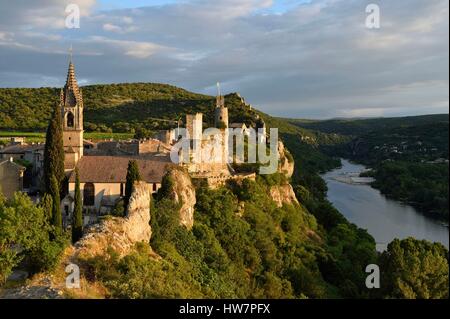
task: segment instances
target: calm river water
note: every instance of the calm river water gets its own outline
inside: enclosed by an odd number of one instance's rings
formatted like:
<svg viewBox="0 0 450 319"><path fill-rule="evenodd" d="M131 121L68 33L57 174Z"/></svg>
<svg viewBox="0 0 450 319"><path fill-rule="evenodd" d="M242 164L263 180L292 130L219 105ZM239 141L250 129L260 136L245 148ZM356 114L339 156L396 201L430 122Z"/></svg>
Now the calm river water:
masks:
<svg viewBox="0 0 450 319"><path fill-rule="evenodd" d="M385 197L377 190L367 185L355 184L351 184L335 180L344 174L360 172L366 169L364 166L351 163L343 159L341 168L328 172L322 176L328 184L328 198L333 204L348 220L361 228L366 229L375 239L377 243L377 250L381 251L386 249L388 243L395 238L404 239L402 238L413 237L419 239L425 239L435 242L440 242L449 248L449 227L426 217L411 206L403 204Z"/></svg>

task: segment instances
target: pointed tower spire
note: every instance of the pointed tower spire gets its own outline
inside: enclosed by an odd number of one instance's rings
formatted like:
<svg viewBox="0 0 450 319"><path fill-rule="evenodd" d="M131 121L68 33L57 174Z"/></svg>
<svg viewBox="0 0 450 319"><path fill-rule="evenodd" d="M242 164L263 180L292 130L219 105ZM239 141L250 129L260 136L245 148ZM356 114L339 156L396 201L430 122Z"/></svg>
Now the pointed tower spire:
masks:
<svg viewBox="0 0 450 319"><path fill-rule="evenodd" d="M69 51L69 65L67 75L66 82L61 94L61 101L64 106L69 107L73 107L77 105L82 106L82 97L81 90L79 89L75 73L75 68L73 62L73 49L71 44Z"/></svg>
<svg viewBox="0 0 450 319"><path fill-rule="evenodd" d="M77 83L73 61L72 45L69 50L69 64L65 86L61 89L60 102L61 114L63 126L63 142L65 153L65 168L68 170L72 170L76 165L78 161L83 155L83 103L82 92Z"/></svg>

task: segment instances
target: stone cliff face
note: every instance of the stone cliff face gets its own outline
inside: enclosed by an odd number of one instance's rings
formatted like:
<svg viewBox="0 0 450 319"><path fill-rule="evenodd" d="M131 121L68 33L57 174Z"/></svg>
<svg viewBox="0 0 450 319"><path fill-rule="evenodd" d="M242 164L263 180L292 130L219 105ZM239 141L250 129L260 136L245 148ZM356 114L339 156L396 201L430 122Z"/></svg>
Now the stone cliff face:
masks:
<svg viewBox="0 0 450 319"><path fill-rule="evenodd" d="M194 221L194 207L196 203L196 194L194 186L188 173L180 169L172 169L166 174L173 182L172 186L169 192L168 196L177 203L181 205L179 213L180 219L180 224L185 226L186 228L191 229L193 225Z"/></svg>
<svg viewBox="0 0 450 319"><path fill-rule="evenodd" d="M278 171L283 174L288 178L292 177L292 176L294 172L294 162L291 155L287 149L285 147L282 141L279 141L278 145L279 161Z"/></svg>
<svg viewBox="0 0 450 319"><path fill-rule="evenodd" d="M282 207L284 203L285 204L299 204L293 189L291 185L289 184L285 184L287 185L282 185L272 186L270 189L270 195L275 203L276 203L278 207Z"/></svg>
<svg viewBox="0 0 450 319"><path fill-rule="evenodd" d="M74 255L76 257L86 257L100 255L105 253L108 247L113 248L121 256L127 255L137 242L149 242L151 237L150 216L150 211L151 191L148 185L144 182L140 182L135 185L129 204L127 217L123 218L111 217L87 229L83 237L75 246L76 249Z"/></svg>

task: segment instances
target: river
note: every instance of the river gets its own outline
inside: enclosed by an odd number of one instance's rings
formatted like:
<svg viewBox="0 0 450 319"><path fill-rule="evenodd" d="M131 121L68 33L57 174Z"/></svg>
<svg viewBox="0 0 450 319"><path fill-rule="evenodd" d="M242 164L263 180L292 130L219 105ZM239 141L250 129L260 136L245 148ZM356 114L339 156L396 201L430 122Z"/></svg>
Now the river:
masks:
<svg viewBox="0 0 450 319"><path fill-rule="evenodd" d="M448 226L425 216L412 207L387 198L377 190L366 184L357 184L346 182L348 177L365 170L364 166L351 163L347 160L342 159L342 167L331 171L321 176L325 179L328 186L328 198L333 204L349 221L366 230L374 237L377 243L377 250L382 251L387 248L387 244L395 238L403 239L409 237L413 237L419 239L423 239L444 244L448 249L449 245L449 231Z"/></svg>

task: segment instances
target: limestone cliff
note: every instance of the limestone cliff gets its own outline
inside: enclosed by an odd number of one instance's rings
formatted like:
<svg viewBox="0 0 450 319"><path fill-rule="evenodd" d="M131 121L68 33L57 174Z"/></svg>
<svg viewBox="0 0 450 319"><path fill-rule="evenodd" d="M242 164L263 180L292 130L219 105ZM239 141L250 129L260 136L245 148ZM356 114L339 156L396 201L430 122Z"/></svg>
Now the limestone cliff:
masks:
<svg viewBox="0 0 450 319"><path fill-rule="evenodd" d="M294 172L294 163L292 155L289 152L285 147L282 141L278 141L278 145L279 161L278 170L281 174L282 173L288 178L292 177L292 176Z"/></svg>
<svg viewBox="0 0 450 319"><path fill-rule="evenodd" d="M167 174L165 178L171 180L171 186L167 195L167 196L173 200L177 203L181 205L179 213L180 219L180 224L185 226L186 228L191 229L193 225L194 221L194 207L196 203L196 194L194 186L188 173L178 168L174 169L171 169Z"/></svg>
<svg viewBox="0 0 450 319"><path fill-rule="evenodd" d="M278 207L282 207L284 202L284 204L297 204L299 203L292 187L290 184L278 185L270 187L270 195L275 203L276 203Z"/></svg>
<svg viewBox="0 0 450 319"><path fill-rule="evenodd" d="M143 182L136 183L129 203L127 216L125 218L109 217L99 223L88 228L83 237L75 246L76 250L74 254L75 257L85 257L99 255L103 254L109 246L122 256L126 255L137 242L149 242L151 237L150 216L150 211L151 191L148 185Z"/></svg>

